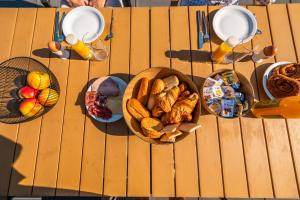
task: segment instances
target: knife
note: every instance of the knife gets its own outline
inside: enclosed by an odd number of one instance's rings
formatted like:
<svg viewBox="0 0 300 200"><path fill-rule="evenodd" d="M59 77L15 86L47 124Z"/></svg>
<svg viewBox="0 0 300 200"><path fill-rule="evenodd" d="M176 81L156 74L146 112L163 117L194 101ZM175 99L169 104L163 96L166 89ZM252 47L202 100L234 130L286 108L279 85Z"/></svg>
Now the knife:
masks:
<svg viewBox="0 0 300 200"><path fill-rule="evenodd" d="M55 17L55 24L54 37L54 41L58 41L59 39L59 28L58 30L59 26L58 28L59 24L59 13L57 10Z"/></svg>
<svg viewBox="0 0 300 200"><path fill-rule="evenodd" d="M203 46L203 35L202 28L201 17L201 13L199 9L196 13L197 13L197 17L198 31L198 49L201 49Z"/></svg>
<svg viewBox="0 0 300 200"><path fill-rule="evenodd" d="M63 26L62 28L64 18L65 18L66 13L64 12L60 21L59 34L58 41L61 42L65 39L65 37L63 33L62 34Z"/></svg>

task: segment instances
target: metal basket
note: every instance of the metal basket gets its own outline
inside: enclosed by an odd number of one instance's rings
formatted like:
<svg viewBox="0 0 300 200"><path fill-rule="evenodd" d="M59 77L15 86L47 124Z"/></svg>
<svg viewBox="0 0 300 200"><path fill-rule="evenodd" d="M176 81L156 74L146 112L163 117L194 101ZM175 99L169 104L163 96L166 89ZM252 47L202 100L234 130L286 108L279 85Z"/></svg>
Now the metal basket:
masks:
<svg viewBox="0 0 300 200"><path fill-rule="evenodd" d="M10 124L23 122L32 120L44 114L50 110L54 105L50 106L45 106L43 111L39 112L35 115L30 117L24 116L19 112L19 105L24 100L20 98L18 94L19 89L26 86L26 80L27 74L33 71L38 71L48 73L50 80L50 84L49 88L55 90L59 97L60 91L59 83L54 75L45 65L38 61L32 58L28 57L16 57L8 60L0 64L0 122L6 123ZM52 99L51 92L48 96L47 101Z"/></svg>

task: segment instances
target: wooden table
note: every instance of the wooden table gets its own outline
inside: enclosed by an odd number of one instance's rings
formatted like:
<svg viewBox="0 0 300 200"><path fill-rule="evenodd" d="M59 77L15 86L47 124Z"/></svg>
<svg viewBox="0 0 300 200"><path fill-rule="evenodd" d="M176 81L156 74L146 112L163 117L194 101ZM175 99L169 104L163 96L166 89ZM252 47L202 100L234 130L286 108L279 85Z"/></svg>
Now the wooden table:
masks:
<svg viewBox="0 0 300 200"><path fill-rule="evenodd" d="M244 74L252 83L257 99L267 99L262 87L262 75L269 63L285 60L295 62L300 60L300 5L290 5L254 6L247 7L257 16L259 29L264 33L255 37L252 42L247 44L249 48L258 44L262 47L273 43L280 49L275 59L270 59L261 64L255 65L252 61L236 63L235 66L211 64L209 52L218 46L214 42L206 43L201 51L197 49L196 10L200 9L212 14L218 7L127 8L105 9L101 10L105 18L106 26L103 36L107 35L112 15L114 19L114 39L105 42L110 52L110 58L102 62L78 60L73 55L71 60L62 60L52 57L45 48L48 41L52 40L55 9L0 9L0 61L17 56L30 56L40 61L50 68L57 77L61 88L61 96L57 105L47 114L33 121L16 125L0 124L0 196L12 195L16 196L91 195L118 196L223 197L298 198L300 183L300 120L242 118L227 120L205 114L201 116L202 129L173 145L151 145L131 134L123 120L112 124L102 124L90 119L82 108L87 83L95 78L110 74L117 75L128 81L134 75L150 67L162 66L175 68L191 76L197 85L214 70L222 68L232 68Z"/></svg>

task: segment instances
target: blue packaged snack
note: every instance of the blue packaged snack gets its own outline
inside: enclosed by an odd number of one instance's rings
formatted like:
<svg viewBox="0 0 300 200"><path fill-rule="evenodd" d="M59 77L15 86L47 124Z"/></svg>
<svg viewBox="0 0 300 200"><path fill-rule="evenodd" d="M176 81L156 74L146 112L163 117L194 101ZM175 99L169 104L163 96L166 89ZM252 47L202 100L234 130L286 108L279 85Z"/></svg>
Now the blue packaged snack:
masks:
<svg viewBox="0 0 300 200"><path fill-rule="evenodd" d="M226 118L232 118L234 116L235 110L235 100L233 99L222 99L221 102L222 112L221 110L221 115Z"/></svg>
<svg viewBox="0 0 300 200"><path fill-rule="evenodd" d="M235 97L241 101L242 102L246 101L245 100L245 95L241 92L236 92L235 95Z"/></svg>

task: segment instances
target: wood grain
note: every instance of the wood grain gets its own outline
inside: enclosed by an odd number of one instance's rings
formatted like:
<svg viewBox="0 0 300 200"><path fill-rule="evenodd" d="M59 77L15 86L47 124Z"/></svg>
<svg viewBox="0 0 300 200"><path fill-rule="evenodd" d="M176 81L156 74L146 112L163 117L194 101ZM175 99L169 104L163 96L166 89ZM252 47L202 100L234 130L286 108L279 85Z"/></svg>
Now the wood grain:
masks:
<svg viewBox="0 0 300 200"><path fill-rule="evenodd" d="M151 191L150 190L150 173L151 167L150 144L142 140L136 136L131 133L129 137L128 146L128 196L150 196ZM133 76L146 69L150 68L150 38L149 31L150 25L150 11L148 7L143 8L132 8L131 13L131 32L130 65L130 76Z"/></svg>
<svg viewBox="0 0 300 200"><path fill-rule="evenodd" d="M207 115L207 113L202 107L202 112L203 114L200 118L200 123L202 127L196 131L197 144L198 148L199 181L200 183L200 196L203 197L224 197L222 174L221 162L219 144L218 130L216 117L212 115ZM207 12L207 7L189 7L190 36L191 52L192 70L193 74L193 80L199 89L207 76L212 73L212 63L210 59L210 54L211 48L210 43L204 43L203 47L200 51L197 46L197 32L196 11L199 10ZM206 152L210 152L209 154Z"/></svg>

